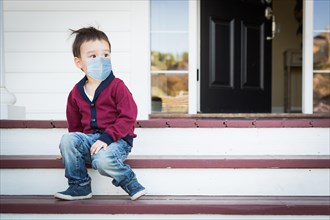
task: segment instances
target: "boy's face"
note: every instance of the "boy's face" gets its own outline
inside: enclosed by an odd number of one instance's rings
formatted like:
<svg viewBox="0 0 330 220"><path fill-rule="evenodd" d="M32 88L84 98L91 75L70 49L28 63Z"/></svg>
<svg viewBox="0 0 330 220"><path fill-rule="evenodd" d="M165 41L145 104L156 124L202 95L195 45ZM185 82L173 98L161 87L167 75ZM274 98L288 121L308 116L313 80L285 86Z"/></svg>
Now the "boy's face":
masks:
<svg viewBox="0 0 330 220"><path fill-rule="evenodd" d="M109 57L110 59L110 51L109 44L104 40L96 40L94 41L89 41L85 42L81 45L80 50L81 57L75 57L74 60L75 63L78 68L83 70L86 74L87 72L87 67L86 62L90 59L92 59L98 57Z"/></svg>

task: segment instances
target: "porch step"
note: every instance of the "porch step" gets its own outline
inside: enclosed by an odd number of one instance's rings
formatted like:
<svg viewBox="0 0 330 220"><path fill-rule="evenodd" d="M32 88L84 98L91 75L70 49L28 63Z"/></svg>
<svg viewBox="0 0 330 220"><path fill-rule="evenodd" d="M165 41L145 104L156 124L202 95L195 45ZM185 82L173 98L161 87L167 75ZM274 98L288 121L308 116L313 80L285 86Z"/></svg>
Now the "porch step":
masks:
<svg viewBox="0 0 330 220"><path fill-rule="evenodd" d="M133 168L242 168L246 169L251 168L291 168L295 169L299 168L320 169L330 169L330 155L311 155L299 156L295 155L289 156L262 156L258 155L254 156L245 156L247 155L235 156L205 155L195 156L188 155L186 156L162 155L163 156L156 155L133 155L128 158L125 163L129 164ZM55 155L0 155L0 169L36 169L63 168L62 161ZM91 168L88 164L87 167Z"/></svg>
<svg viewBox="0 0 330 220"><path fill-rule="evenodd" d="M261 114L206 114L200 114L192 116L186 114L182 115L172 114L165 116L159 116L151 115L152 119L148 120L137 120L135 124L135 128L221 128L225 127L232 128L242 127L249 128L262 128L306 127L330 127L330 116L327 114L316 115L296 114L264 114L266 115L260 118ZM67 121L63 120L0 120L0 128L67 128Z"/></svg>
<svg viewBox="0 0 330 220"><path fill-rule="evenodd" d="M291 155L329 155L329 150L330 128L325 127L263 128L229 128L225 127L219 128L165 128L136 128L137 137L134 141L134 146L130 155L197 155ZM1 128L1 137L0 141L1 151L1 155L55 155L59 154L59 143L63 134L67 133L67 129L63 128Z"/></svg>
<svg viewBox="0 0 330 220"><path fill-rule="evenodd" d="M309 197L304 196L296 197L252 196L157 196L145 196L137 201L130 201L128 196L94 196L91 200L73 201L61 201L53 198L53 196L0 196L1 213L13 213L64 214L204 214L245 215L330 215L330 197Z"/></svg>
<svg viewBox="0 0 330 220"><path fill-rule="evenodd" d="M148 195L237 195L250 196L248 195L269 196L330 196L329 182L330 156L319 156L315 155L303 156L217 156L202 155L198 156L140 156L131 155L127 161L133 168L139 179L148 189ZM1 195L49 195L66 188L67 184L64 174L64 170L61 160L56 159L56 155L40 156L34 155L4 155L0 156ZM94 195L124 195L125 193L119 188L112 186L110 179L102 176L96 171L89 167L89 173L92 179L92 186Z"/></svg>

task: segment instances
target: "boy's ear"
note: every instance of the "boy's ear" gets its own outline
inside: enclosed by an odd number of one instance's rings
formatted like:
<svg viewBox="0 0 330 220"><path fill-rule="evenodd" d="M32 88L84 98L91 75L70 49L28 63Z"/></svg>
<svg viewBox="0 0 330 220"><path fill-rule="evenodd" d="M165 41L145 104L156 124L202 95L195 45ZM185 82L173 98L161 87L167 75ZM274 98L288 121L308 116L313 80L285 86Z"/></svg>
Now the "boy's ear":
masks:
<svg viewBox="0 0 330 220"><path fill-rule="evenodd" d="M82 67L82 62L80 58L76 57L74 57L74 62L76 66L80 69L82 69L83 65Z"/></svg>

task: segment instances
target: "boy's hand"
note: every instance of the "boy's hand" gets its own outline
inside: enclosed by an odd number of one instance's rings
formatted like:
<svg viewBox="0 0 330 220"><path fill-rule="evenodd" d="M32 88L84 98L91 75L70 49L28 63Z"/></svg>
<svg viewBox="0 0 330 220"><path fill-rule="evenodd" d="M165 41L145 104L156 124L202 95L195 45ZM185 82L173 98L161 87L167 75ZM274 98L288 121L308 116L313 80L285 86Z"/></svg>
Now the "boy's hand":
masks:
<svg viewBox="0 0 330 220"><path fill-rule="evenodd" d="M91 155L93 155L97 153L103 148L105 150L106 150L108 146L105 142L98 140L92 145L92 146L90 150Z"/></svg>

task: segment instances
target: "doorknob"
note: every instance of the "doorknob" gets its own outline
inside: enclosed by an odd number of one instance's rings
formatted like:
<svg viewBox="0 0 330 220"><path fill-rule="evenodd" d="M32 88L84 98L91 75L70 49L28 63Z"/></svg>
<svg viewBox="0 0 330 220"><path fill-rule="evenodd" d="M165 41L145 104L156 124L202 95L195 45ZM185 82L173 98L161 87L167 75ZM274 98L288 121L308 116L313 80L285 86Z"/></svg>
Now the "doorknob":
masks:
<svg viewBox="0 0 330 220"><path fill-rule="evenodd" d="M267 20L273 19L272 20L272 36L270 36L266 37L267 40L271 40L275 38L276 30L276 26L275 15L274 15L271 7L267 7L265 10L265 16Z"/></svg>

